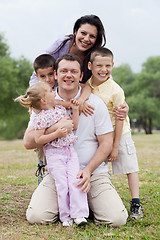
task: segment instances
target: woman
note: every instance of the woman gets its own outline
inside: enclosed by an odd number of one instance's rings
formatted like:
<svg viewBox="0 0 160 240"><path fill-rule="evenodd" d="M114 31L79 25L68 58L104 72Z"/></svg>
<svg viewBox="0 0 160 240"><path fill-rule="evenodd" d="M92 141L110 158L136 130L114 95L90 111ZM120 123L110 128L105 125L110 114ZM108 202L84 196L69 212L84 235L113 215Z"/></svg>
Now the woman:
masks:
<svg viewBox="0 0 160 240"><path fill-rule="evenodd" d="M91 51L95 48L100 46L104 46L106 43L105 31L102 23L98 16L94 15L85 15L78 19L75 23L73 29L73 34L68 35L63 38L64 39L59 39L55 42L52 45L46 52L54 57L56 61L60 56L61 56L67 53L75 54L76 55L80 58L83 63L83 67L84 75L81 83L85 83L91 76L91 72L88 68L88 63L90 56ZM30 80L30 85L31 85L38 81L38 80L36 76L34 72Z"/></svg>
<svg viewBox="0 0 160 240"><path fill-rule="evenodd" d="M76 55L82 60L83 64L83 69L84 75L81 83L85 83L91 76L91 72L88 68L88 62L90 58L90 54L93 49L100 46L104 46L106 44L106 40L104 27L99 17L95 15L85 15L78 19L75 23L73 29L73 34L68 35L63 38L64 39L59 39L51 45L51 47L45 52L53 56L56 60L61 56L67 53L75 54ZM120 109L116 108L114 109L116 115L120 120L124 120L126 117L129 110L128 104L124 103L121 107ZM31 77L29 84L32 85L38 81L35 71Z"/></svg>

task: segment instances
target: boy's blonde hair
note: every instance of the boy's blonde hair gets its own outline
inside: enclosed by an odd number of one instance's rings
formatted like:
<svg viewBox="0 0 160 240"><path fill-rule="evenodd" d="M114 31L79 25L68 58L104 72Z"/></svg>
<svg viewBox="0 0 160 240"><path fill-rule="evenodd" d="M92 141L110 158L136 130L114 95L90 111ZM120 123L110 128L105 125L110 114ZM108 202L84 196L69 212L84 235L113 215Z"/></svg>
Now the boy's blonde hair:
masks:
<svg viewBox="0 0 160 240"><path fill-rule="evenodd" d="M13 100L16 102L19 102L22 106L28 108L32 107L39 110L41 109L41 105L40 100L44 98L45 97L46 87L49 86L47 83L43 82L37 82L27 89L26 94L20 96Z"/></svg>
<svg viewBox="0 0 160 240"><path fill-rule="evenodd" d="M109 57L111 57L113 62L113 54L112 51L107 48L102 47L98 47L100 48L97 48L91 52L90 61L92 64L96 56Z"/></svg>

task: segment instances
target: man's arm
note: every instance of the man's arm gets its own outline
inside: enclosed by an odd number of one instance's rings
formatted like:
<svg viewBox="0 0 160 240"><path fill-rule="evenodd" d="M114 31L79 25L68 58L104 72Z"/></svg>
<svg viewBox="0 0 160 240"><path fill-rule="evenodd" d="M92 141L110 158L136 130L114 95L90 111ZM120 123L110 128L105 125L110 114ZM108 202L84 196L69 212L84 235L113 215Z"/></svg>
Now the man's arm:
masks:
<svg viewBox="0 0 160 240"><path fill-rule="evenodd" d="M23 140L25 148L28 149L34 149L38 147L42 147L44 145L40 145L35 142L35 131L33 127L31 126L27 128L25 132ZM66 117L64 118L63 118L57 123L53 125L49 128L46 130L45 134L48 134L57 130L57 129L62 127L66 128L68 133L70 133L72 131L73 127L73 121L71 120L67 117Z"/></svg>
<svg viewBox="0 0 160 240"><path fill-rule="evenodd" d="M65 117L63 118L58 122L50 127L46 129L45 134L50 134L50 133L55 131L59 128L63 127L66 128L68 133L71 133L73 129L73 122L71 118L69 117Z"/></svg>
<svg viewBox="0 0 160 240"><path fill-rule="evenodd" d="M81 191L88 192L90 188L90 177L92 173L102 162L106 160L112 149L113 141L113 139L112 132L101 135L98 135L97 138L99 145L94 155L85 168L79 171L77 178L82 178L82 179L78 184L78 186L83 185L81 189Z"/></svg>
<svg viewBox="0 0 160 240"><path fill-rule="evenodd" d="M34 149L38 147L40 147L43 145L38 145L35 141L35 129L32 127L28 127L25 132L24 136L23 141L25 148L29 150L30 149Z"/></svg>

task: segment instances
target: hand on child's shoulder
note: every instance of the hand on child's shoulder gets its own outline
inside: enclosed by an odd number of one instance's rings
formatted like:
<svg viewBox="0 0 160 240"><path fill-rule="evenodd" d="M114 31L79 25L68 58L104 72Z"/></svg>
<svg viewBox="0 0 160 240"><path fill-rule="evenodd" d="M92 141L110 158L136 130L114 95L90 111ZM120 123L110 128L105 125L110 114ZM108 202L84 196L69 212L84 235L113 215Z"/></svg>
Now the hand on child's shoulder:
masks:
<svg viewBox="0 0 160 240"><path fill-rule="evenodd" d="M71 99L70 102L70 107L73 109L79 109L79 104L78 100L74 99Z"/></svg>
<svg viewBox="0 0 160 240"><path fill-rule="evenodd" d="M84 103L82 107L82 110L81 110L87 118L88 115L90 115L90 116L94 114L94 107L85 102Z"/></svg>

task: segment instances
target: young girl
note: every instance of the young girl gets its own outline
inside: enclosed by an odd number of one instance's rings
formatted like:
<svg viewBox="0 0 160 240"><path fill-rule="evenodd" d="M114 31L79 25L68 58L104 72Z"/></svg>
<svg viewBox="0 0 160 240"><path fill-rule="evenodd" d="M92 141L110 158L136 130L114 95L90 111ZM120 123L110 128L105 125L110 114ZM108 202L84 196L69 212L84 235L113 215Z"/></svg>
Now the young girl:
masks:
<svg viewBox="0 0 160 240"><path fill-rule="evenodd" d="M45 135L45 129L58 122L62 117L66 117L67 115L66 109L62 106L56 105L55 96L55 92L53 92L51 87L46 83L42 82L38 82L27 89L26 95L17 97L14 101L19 101L22 106L27 107L32 107L34 113L34 119L33 121L35 129L35 141L39 144L44 146L48 170L50 174L55 181L56 186L57 190L58 200L60 219L63 223L63 226L70 226L73 224L73 220L78 225L83 225L87 223L86 217L88 217L89 213L88 205L87 200L87 194L80 192L80 188L76 186L79 180L76 177L79 170L79 163L76 151L74 149L73 145L75 142L77 137L72 133L68 134L66 129L64 127L58 128L55 132ZM71 99L72 118L74 125L74 129L76 129L78 125L79 115L79 108L78 103L75 99Z"/></svg>

